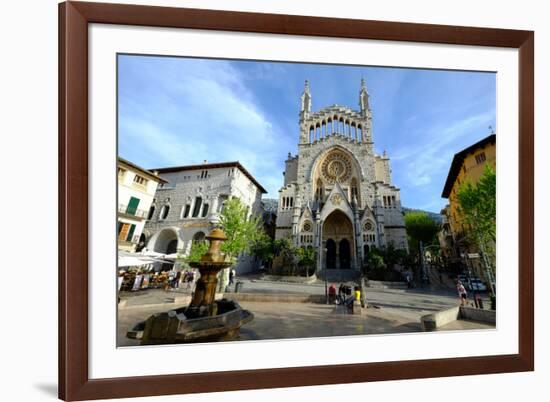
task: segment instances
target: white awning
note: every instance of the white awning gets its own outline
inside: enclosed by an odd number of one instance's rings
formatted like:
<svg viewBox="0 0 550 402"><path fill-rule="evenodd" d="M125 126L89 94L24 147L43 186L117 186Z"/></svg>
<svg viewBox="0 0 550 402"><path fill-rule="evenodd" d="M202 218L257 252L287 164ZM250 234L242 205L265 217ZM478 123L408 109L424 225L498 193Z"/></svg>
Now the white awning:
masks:
<svg viewBox="0 0 550 402"><path fill-rule="evenodd" d="M154 263L159 263L174 264L175 258L172 260L171 255L167 256L163 254L154 252L138 253L131 253L127 252L119 251L118 260L118 267L126 267L139 266L146 265Z"/></svg>

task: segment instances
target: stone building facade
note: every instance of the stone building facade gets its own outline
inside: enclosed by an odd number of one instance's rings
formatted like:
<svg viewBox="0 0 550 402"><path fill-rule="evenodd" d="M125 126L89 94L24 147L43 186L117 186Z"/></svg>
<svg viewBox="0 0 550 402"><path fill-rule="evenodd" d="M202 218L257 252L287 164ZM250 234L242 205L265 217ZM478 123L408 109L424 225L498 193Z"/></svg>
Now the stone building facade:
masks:
<svg viewBox="0 0 550 402"><path fill-rule="evenodd" d="M189 253L193 241L201 241L216 225L225 200L235 197L239 198L249 209L250 214L261 214L261 197L266 191L239 162L209 163L204 164L164 168L153 170L169 183L159 187L148 215L148 220L145 226L144 233L148 250L166 254L178 253L185 255ZM238 274L255 269L252 258L241 257L236 268Z"/></svg>
<svg viewBox="0 0 550 402"><path fill-rule="evenodd" d="M309 84L307 80L301 99L298 152L296 156L289 154L285 163L284 186L280 189L276 233L277 238L290 237L296 246L314 247L318 249L317 275L353 273L359 271L367 254L372 247L382 248L391 243L397 248L408 249L400 196L400 191L392 182L389 156L374 154L372 131L372 115L369 103L369 94L362 80L359 96L359 111L345 106L332 105L313 112Z"/></svg>

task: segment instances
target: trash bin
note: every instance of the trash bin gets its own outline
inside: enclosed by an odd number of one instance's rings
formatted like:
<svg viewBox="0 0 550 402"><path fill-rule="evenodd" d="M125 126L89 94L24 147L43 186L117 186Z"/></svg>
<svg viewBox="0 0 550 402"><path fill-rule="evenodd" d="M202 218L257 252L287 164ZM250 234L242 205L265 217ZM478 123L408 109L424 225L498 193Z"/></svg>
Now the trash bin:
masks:
<svg viewBox="0 0 550 402"><path fill-rule="evenodd" d="M237 292L242 291L243 282L237 281L235 285L235 293L239 293Z"/></svg>

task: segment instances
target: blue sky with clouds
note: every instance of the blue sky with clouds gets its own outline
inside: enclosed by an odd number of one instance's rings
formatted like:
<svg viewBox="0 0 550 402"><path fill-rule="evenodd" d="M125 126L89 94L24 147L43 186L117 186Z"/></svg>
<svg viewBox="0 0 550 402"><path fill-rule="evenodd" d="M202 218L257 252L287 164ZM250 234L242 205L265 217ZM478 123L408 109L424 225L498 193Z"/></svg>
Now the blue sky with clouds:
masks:
<svg viewBox="0 0 550 402"><path fill-rule="evenodd" d="M276 198L283 181L284 160L289 152L296 154L299 135L298 120L300 101L305 79L309 79L314 111L336 103L357 109L361 77L365 78L373 114L373 136L376 152L381 153L386 150L391 159L394 184L401 188L402 205L437 212L447 203L440 196L454 153L489 135L489 126L496 127L496 75L492 73L287 63L119 55L118 71L119 141L119 155L146 168L150 168L190 164L239 160L269 192L266 197Z"/></svg>

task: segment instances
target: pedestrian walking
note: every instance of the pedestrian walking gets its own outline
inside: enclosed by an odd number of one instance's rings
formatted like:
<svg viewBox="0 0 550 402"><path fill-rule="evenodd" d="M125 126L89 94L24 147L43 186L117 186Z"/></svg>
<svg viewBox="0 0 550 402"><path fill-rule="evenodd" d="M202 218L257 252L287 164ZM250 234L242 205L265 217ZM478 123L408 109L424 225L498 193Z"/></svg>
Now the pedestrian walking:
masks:
<svg viewBox="0 0 550 402"><path fill-rule="evenodd" d="M355 286L354 289L354 300L357 301L361 301L361 288L359 286Z"/></svg>
<svg viewBox="0 0 550 402"><path fill-rule="evenodd" d="M461 281L458 281L457 284L457 290L459 297L461 305L461 306L465 306L465 305L467 302L467 293L465 288Z"/></svg>
<svg viewBox="0 0 550 402"><path fill-rule="evenodd" d="M344 304L345 298L345 286L342 282L339 286L338 290L337 303L340 304Z"/></svg>
<svg viewBox="0 0 550 402"><path fill-rule="evenodd" d="M235 282L234 281L236 275L236 271L232 268L231 270L230 268L229 277L229 285L231 285Z"/></svg>
<svg viewBox="0 0 550 402"><path fill-rule="evenodd" d="M334 283L333 283L329 286L328 291L328 298L329 304L335 304L336 302L336 287Z"/></svg>
<svg viewBox="0 0 550 402"><path fill-rule="evenodd" d="M407 288L411 288L411 277L409 273L407 271L406 276Z"/></svg>

